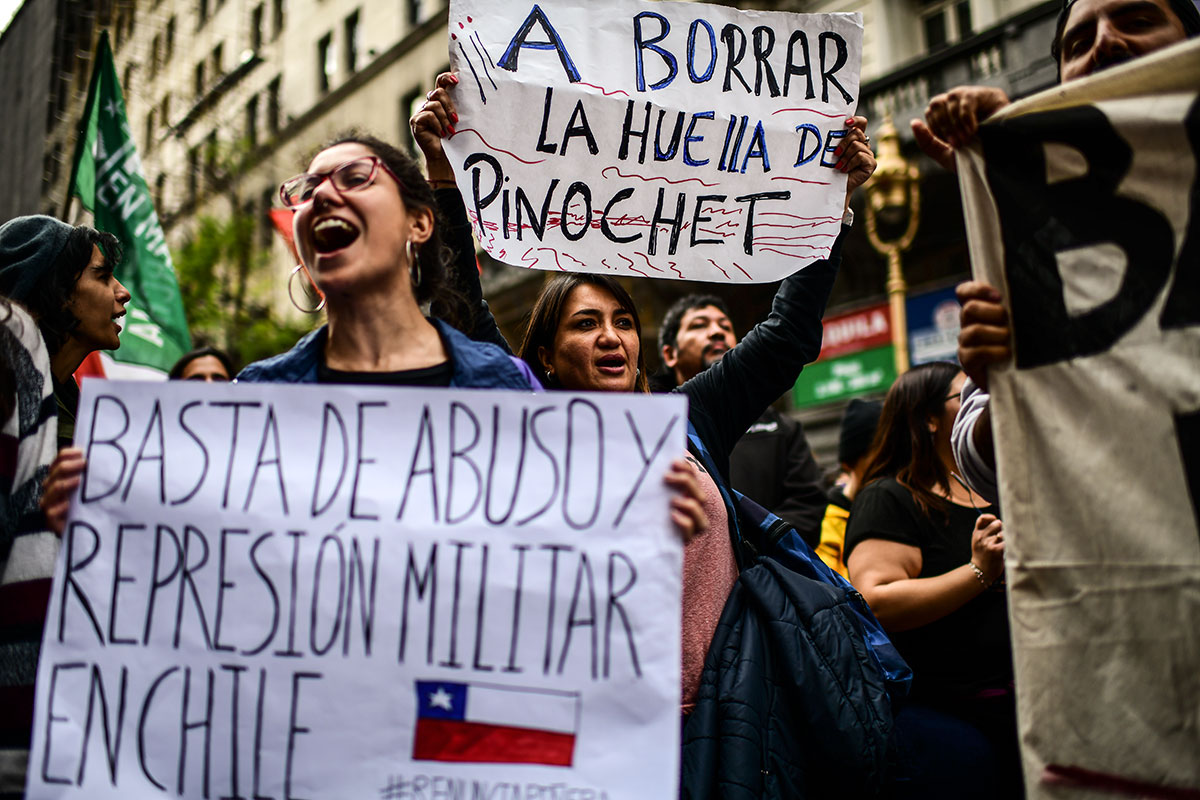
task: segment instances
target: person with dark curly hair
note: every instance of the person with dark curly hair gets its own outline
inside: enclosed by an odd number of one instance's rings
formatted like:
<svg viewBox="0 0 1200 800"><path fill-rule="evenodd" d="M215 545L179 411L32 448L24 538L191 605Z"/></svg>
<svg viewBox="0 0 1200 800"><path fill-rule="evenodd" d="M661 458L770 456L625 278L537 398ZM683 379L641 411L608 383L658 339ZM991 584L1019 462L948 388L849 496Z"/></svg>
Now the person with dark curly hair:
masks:
<svg viewBox="0 0 1200 800"><path fill-rule="evenodd" d="M73 374L90 352L119 348L120 319L131 296L113 272L121 260L122 248L115 236L82 226L72 226L54 218L39 215L14 218L0 226L0 294L23 305L36 321L50 355L58 413L58 436L60 449L71 446L79 394Z"/></svg>
<svg viewBox="0 0 1200 800"><path fill-rule="evenodd" d="M71 443L78 392L72 373L92 350L118 348L119 318L130 295L112 274L121 252L116 238L85 227L75 227L46 216L25 216L0 224L0 654L0 776L0 796L20 796L24 787L26 762L34 710L34 677L59 543L39 507L43 483L57 449Z"/></svg>

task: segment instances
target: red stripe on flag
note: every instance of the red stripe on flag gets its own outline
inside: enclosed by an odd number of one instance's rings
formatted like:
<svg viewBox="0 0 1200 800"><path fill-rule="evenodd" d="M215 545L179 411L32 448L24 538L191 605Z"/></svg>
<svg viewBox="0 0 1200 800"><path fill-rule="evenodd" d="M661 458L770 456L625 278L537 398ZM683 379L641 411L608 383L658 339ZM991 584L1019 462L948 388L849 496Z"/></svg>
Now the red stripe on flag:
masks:
<svg viewBox="0 0 1200 800"><path fill-rule="evenodd" d="M105 378L106 375L99 351L91 351L73 374L77 382L81 382L83 377L92 377Z"/></svg>
<svg viewBox="0 0 1200 800"><path fill-rule="evenodd" d="M273 226L286 242L294 260L299 261L293 238L293 211L289 208L271 208L267 213Z"/></svg>
<svg viewBox="0 0 1200 800"><path fill-rule="evenodd" d="M1079 788L1095 789L1106 793L1123 795L1141 800L1200 800L1200 789L1161 785L1117 775L1095 771L1075 766L1051 764L1045 767L1041 781L1046 784Z"/></svg>
<svg viewBox="0 0 1200 800"><path fill-rule="evenodd" d="M413 760L483 763L523 763L565 766L572 766L575 735L570 734L515 727L441 719L418 718L415 730Z"/></svg>

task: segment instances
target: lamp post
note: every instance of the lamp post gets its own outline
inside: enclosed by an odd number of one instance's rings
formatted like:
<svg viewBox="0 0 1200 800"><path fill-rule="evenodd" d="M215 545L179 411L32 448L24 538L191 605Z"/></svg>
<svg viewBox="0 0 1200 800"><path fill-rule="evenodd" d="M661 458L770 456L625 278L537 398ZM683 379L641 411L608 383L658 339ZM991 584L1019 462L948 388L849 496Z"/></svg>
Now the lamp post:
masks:
<svg viewBox="0 0 1200 800"><path fill-rule="evenodd" d="M911 246L919 223L920 209L919 171L901 155L899 136L889 114L876 133L877 150L877 169L866 185L866 233L871 246L888 260L887 285L896 371L898 376L909 369L909 358L905 304L907 287L902 271L901 254ZM885 241L880 237L877 224L880 217L897 227L907 215L907 221L903 233L897 238Z"/></svg>

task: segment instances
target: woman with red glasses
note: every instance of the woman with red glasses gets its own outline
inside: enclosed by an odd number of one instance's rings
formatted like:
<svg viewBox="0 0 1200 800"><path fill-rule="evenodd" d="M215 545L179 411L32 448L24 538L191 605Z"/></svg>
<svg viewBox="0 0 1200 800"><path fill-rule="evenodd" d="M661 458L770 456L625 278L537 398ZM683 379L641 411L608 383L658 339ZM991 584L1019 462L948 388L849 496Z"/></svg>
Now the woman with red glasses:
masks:
<svg viewBox="0 0 1200 800"><path fill-rule="evenodd" d="M524 389L539 387L528 367L494 344L473 342L440 317L453 317L455 303L446 283L446 252L440 240L432 191L413 160L396 148L369 135L347 135L324 147L309 164L308 171L284 182L279 193L284 205L293 209L294 240L302 262L292 279L308 274L314 286L329 321L286 353L249 365L237 376L240 381L310 383L314 382ZM426 318L421 306L431 303L435 314Z"/></svg>
<svg viewBox="0 0 1200 800"><path fill-rule="evenodd" d="M307 172L285 181L280 190L282 203L294 210L294 240L302 261L292 277L304 271L311 275L329 323L308 335L288 352L247 366L238 376L238 381L307 383L311 382L531 390L542 388L525 362L514 357L483 304L474 317L487 323L472 335L492 341L473 341L443 319L466 307L461 296L446 284L447 253L439 234L433 192L414 161L398 149L369 135L341 136L317 154ZM671 518L685 540L707 527L697 484L682 459L670 468L664 480L677 492L671 501ZM471 263L459 268L475 272L473 248L463 248L456 256ZM420 306L429 303L434 315L426 318ZM481 304L477 288L473 299Z"/></svg>

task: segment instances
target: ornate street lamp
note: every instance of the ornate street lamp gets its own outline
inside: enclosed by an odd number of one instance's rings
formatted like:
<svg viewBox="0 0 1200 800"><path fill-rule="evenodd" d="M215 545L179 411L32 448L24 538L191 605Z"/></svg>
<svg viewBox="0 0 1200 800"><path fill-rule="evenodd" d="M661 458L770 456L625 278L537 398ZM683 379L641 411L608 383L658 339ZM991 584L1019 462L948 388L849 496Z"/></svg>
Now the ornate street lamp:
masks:
<svg viewBox="0 0 1200 800"><path fill-rule="evenodd" d="M909 367L909 358L905 304L907 287L902 271L901 254L911 246L919 223L920 207L919 170L901 155L898 133L889 114L876 133L877 169L866 185L866 229L869 242L876 251L888 259L887 291L889 300L896 375L904 374ZM906 217L907 222L899 238L884 241L880 235L876 224L881 220L892 230L898 229Z"/></svg>

